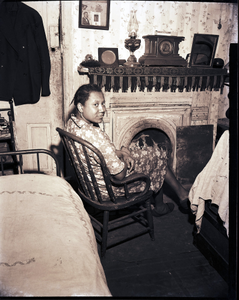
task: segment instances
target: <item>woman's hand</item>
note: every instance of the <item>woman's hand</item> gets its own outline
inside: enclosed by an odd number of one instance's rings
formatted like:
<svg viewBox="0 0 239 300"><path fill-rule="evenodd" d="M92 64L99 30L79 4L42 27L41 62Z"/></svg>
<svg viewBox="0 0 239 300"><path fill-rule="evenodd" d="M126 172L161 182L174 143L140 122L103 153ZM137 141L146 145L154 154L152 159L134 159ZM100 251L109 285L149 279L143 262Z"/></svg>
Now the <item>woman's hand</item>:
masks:
<svg viewBox="0 0 239 300"><path fill-rule="evenodd" d="M120 180L124 179L127 173L127 171L128 169L130 173L134 168L134 164L135 166L134 159L130 156L130 152L126 147L127 152L122 150L116 150L116 153L120 160L124 162L125 166L121 173L118 174L113 176L116 179Z"/></svg>
<svg viewBox="0 0 239 300"><path fill-rule="evenodd" d="M131 153L130 153L129 149L124 146L122 146L120 150L122 152L126 153L130 156Z"/></svg>
<svg viewBox="0 0 239 300"><path fill-rule="evenodd" d="M130 173L134 168L135 164L135 163L133 158L125 152L122 152L123 159L127 165L127 168Z"/></svg>
<svg viewBox="0 0 239 300"><path fill-rule="evenodd" d="M134 160L130 155L130 151L125 147L121 147L121 150L116 150L116 153L119 158L123 161L124 161L127 166L128 171L131 172L134 168L135 164Z"/></svg>

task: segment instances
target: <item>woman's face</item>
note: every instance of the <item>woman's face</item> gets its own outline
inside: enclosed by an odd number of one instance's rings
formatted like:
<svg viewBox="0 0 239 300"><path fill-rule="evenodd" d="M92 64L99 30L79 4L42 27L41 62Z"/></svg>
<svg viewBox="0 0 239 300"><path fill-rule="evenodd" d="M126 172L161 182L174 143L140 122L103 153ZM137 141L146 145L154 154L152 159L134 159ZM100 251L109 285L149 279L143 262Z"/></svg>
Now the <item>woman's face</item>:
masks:
<svg viewBox="0 0 239 300"><path fill-rule="evenodd" d="M78 105L79 105L78 109L82 112L83 117L90 123L100 123L103 121L103 117L106 111L104 95L100 92L91 92L87 101L86 101L84 107L83 105L79 103Z"/></svg>

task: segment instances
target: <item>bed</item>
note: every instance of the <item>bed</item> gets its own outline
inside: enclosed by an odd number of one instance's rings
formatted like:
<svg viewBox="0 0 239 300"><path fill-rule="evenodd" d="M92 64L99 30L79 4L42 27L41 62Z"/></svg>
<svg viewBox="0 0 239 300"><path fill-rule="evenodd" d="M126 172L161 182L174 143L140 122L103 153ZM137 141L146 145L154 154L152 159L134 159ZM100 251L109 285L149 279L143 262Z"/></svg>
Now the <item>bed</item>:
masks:
<svg viewBox="0 0 239 300"><path fill-rule="evenodd" d="M227 129L221 136L209 161L203 170L196 178L189 192L189 198L191 205L191 210L195 216L195 221L194 244L205 256L222 277L228 282L229 260L229 132Z"/></svg>
<svg viewBox="0 0 239 300"><path fill-rule="evenodd" d="M111 296L101 262L98 254L95 236L89 217L84 208L82 201L67 181L58 176L38 173L34 174L19 174L0 176L0 296Z"/></svg>

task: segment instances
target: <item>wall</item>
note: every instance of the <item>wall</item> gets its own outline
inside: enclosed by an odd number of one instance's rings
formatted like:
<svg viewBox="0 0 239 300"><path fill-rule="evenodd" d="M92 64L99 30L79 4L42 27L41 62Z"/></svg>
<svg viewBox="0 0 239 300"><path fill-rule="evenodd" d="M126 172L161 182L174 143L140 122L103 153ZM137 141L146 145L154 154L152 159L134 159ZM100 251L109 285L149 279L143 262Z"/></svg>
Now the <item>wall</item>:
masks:
<svg viewBox="0 0 239 300"><path fill-rule="evenodd" d="M55 151L58 155L60 150L56 147L60 144L60 139L55 129L57 127L63 127L62 112L62 101L63 103L62 82L61 51L59 45L52 51L51 46L53 42L50 33L51 28L56 28L58 31L59 14L59 1L53 1L49 3L49 1L26 1L25 4L38 11L42 18L48 43L51 63L50 89L51 93L49 97L41 97L37 103L33 104L22 105L14 107L17 132L17 139L18 149L29 149L36 148L52 149L53 144L56 148ZM41 163L44 167L44 172L55 174L54 168L56 167L53 165L51 159L47 159L44 155L41 158ZM32 169L35 164L33 157L29 156L24 159L24 166L25 170ZM58 156L59 162L61 162L61 158Z"/></svg>
<svg viewBox="0 0 239 300"><path fill-rule="evenodd" d="M139 26L138 36L141 40L141 46L135 53L137 59L144 54L144 41L141 36L151 34L155 34L155 30L172 32L172 35L184 36L185 40L179 44L179 53L184 59L191 49L194 33L216 34L219 35L219 39L215 57L221 57L227 65L229 58L229 44L237 42L238 15L237 4L225 3L195 2L153 1L117 1L113 0L110 5L110 25L109 30L95 30L78 28L79 1L63 1L63 24L65 16L67 19L67 29L71 29L72 37L67 36L68 41L68 45L72 45L66 53L67 60L71 60L71 68L67 72L67 76L65 84L68 90L66 99L68 107L75 91L79 86L87 81L87 77L78 76L77 68L84 59L87 54L92 54L94 59L98 59L98 47L117 47L119 51L119 59L127 59L129 55L129 51L124 48L124 40L128 37L127 28L130 10L134 7L137 11L136 15L138 20ZM224 90L223 98L220 96L218 117L223 118L228 107L228 101L227 97L228 89L227 86ZM220 18L222 27L218 30L218 26ZM69 32L66 31L62 33L66 36Z"/></svg>
<svg viewBox="0 0 239 300"><path fill-rule="evenodd" d="M57 126L62 127L69 110L69 105L77 88L82 84L88 82L88 76L79 76L77 68L87 54L92 54L94 58L98 60L98 47L118 47L120 59L128 59L129 51L124 48L124 40L128 38L127 27L130 10L134 7L137 11L137 17L139 24L138 36L141 40L141 47L135 53L137 59L144 54L144 41L141 36L155 33L155 30L170 31L175 35L184 36L186 40L180 43L179 54L184 58L190 52L194 33L219 34L219 41L215 56L223 59L228 64L230 43L237 43L238 13L237 4L223 3L191 2L156 1L119 1L111 0L110 13L110 25L109 30L94 30L78 28L79 0L73 1L25 1L25 3L38 11L43 19L45 29L49 47L52 67L50 82L51 93L50 97L42 97L39 102L33 105L26 105L15 107L16 124L19 149L25 149L34 147L41 148L48 148L59 145L59 137L55 130ZM223 95L219 96L218 118L224 117L228 104L227 94L229 88L225 86ZM59 46L55 45L52 51L52 37L57 39L59 34L60 40ZM201 93L197 100L199 104L205 95ZM223 28L218 29L219 18ZM219 92L215 92L213 97L218 97ZM50 35L52 29L56 31Z"/></svg>

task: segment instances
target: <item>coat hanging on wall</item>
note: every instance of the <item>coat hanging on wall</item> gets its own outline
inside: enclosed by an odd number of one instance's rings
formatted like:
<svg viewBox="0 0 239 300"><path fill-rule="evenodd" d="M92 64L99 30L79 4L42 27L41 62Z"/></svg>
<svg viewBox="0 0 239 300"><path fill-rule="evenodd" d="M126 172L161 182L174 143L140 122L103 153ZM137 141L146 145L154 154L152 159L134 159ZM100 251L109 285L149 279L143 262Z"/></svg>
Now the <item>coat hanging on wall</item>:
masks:
<svg viewBox="0 0 239 300"><path fill-rule="evenodd" d="M40 96L50 96L50 91L49 82L51 65L48 47L42 19L39 13L30 7L20 2L14 1L1 1L0 4L0 100L7 100L14 99L15 105L32 104L39 102Z"/></svg>

